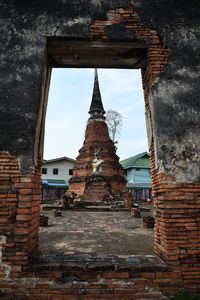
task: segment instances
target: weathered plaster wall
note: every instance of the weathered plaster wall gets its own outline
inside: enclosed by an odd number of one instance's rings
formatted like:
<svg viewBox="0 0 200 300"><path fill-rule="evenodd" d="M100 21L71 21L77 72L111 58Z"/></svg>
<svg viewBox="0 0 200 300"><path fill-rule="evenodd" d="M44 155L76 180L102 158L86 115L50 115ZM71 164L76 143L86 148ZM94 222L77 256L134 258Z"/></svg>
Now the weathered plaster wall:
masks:
<svg viewBox="0 0 200 300"><path fill-rule="evenodd" d="M168 274L161 274L164 281L164 287L172 293L183 287L190 289L198 289L200 277L199 218L200 193L199 182L200 177L199 138L200 134L199 115L200 110L199 97L199 23L200 5L198 0L176 2L163 0L112 1L84 0L51 0L38 1L0 0L0 120L0 208L1 258L3 265L0 269L0 277L5 278L10 276L21 277L20 273L28 266L30 257L37 250L39 221L40 183L40 159L38 149L42 143L43 127L46 106L44 96L44 80L47 76L47 38L64 38L68 40L89 40L125 42L139 40L146 41L148 47L146 68L142 69L146 109L148 113L149 128L153 137L149 139L151 148L151 168L154 192L157 211L155 229L155 253L164 259L173 270ZM158 278L158 288L163 286L163 281ZM47 288L45 300L51 297ZM174 269L177 277L173 283ZM147 278L156 278L154 274ZM122 299L126 299L126 290ZM6 286L9 291L10 281ZM143 282L142 289L147 284Z"/></svg>
<svg viewBox="0 0 200 300"><path fill-rule="evenodd" d="M66 37L67 39L86 40L90 39L90 25L96 20L106 20L108 10L120 7L126 8L134 5L139 16L144 26L150 29L156 30L168 53L168 61L163 73L153 88L151 94L151 103L154 121L153 126L157 163L158 169L175 177L177 181L198 181L200 177L200 158L197 154L200 149L199 138L200 134L199 117L200 108L199 97L200 90L199 85L199 60L200 56L199 45L199 12L200 5L198 1L182 1L180 5L174 1L127 1L101 1L95 0L69 1L65 0L37 1L22 1L12 0L8 1L0 0L0 32L1 36L0 45L1 50L0 79L1 83L0 98L0 151L8 151L20 156L21 168L24 172L29 171L33 164L33 151L35 143L39 143L35 139L36 129L40 104L46 54L46 37ZM133 31L126 29L125 22L121 24L114 24L106 26L106 33L110 40L135 40L135 35Z"/></svg>
<svg viewBox="0 0 200 300"><path fill-rule="evenodd" d="M164 1L154 1L152 6L152 1L142 1L138 6L138 11L145 26L156 30L167 50L168 56L168 61L161 76L158 81L153 87L150 100L152 108L154 122L153 127L155 139L155 145L157 161L157 166L159 170L172 175L179 182L188 182L199 181L200 177L200 157L198 154L200 150L200 128L199 124L200 114L200 103L199 99L200 89L199 81L200 63L200 26L199 17L200 5L198 1L182 1L180 7L180 3L176 1Z"/></svg>

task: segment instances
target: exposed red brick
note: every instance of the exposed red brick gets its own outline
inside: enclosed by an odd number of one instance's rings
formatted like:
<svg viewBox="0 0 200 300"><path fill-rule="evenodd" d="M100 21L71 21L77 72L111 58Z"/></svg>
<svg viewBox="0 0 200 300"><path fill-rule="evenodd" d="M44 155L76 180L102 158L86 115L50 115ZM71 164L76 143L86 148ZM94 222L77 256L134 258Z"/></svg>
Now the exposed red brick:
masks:
<svg viewBox="0 0 200 300"><path fill-rule="evenodd" d="M100 299L161 299L166 298L158 292L159 288L165 294L174 294L183 288L194 290L199 289L200 275L200 238L199 234L200 184L177 184L173 178L165 174L158 174L155 165L154 145L152 140L150 152L151 171L154 199L157 212L156 218L154 246L156 254L165 260L171 268L168 272L138 272L137 275L126 272L105 272L101 274L97 272L79 274L82 281L71 284L67 283L57 284L56 280L62 277L62 272L46 272L45 274L23 273L23 266L28 266L28 261L32 254L37 249L38 241L40 189L40 162L35 170L25 176L20 174L17 157L6 152L0 152L0 230L3 241L0 247L2 254L2 262L0 266L0 275L1 281L0 288L6 291L5 299L44 299L48 300L57 299L69 300ZM165 66L167 58L167 52L160 41L156 32L144 27L136 10L132 8L121 8L108 11L106 20L96 20L90 27L92 40L108 40L105 30L105 26L123 23L126 28L133 31L139 40L148 40L148 45L146 70L143 74L143 86L146 109L151 119L151 113L148 100L149 92ZM12 280L7 281L6 277L10 277L10 270L12 274ZM83 168L82 173L84 177L88 169ZM84 185L80 184L77 188L81 191ZM177 22L176 26L182 26L181 22Z"/></svg>

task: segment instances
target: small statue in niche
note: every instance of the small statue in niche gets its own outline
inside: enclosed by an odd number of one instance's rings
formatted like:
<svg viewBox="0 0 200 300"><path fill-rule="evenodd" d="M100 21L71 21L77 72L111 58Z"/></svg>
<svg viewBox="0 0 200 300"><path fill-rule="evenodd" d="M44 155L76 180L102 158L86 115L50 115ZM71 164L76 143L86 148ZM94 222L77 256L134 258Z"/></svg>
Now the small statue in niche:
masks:
<svg viewBox="0 0 200 300"><path fill-rule="evenodd" d="M95 159L92 162L92 167L94 176L95 175L102 175L103 171L102 169L103 163L104 162L101 158L100 160L101 152L101 150L99 149L95 149L94 155Z"/></svg>

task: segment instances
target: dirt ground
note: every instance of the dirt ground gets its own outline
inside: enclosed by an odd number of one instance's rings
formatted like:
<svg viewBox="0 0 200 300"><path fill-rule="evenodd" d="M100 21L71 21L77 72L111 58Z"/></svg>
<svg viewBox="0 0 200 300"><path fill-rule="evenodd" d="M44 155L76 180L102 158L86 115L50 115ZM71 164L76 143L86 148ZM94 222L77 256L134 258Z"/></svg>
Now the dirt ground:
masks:
<svg viewBox="0 0 200 300"><path fill-rule="evenodd" d="M53 211L46 211L42 213L46 216L49 216L49 227L40 227L40 234L39 251L47 253L62 252L66 254L71 253L87 253L106 254L129 255L143 254L144 255L153 254L153 229L149 229L143 228L142 222L142 218L133 218L130 216L130 212L104 212L78 211L71 210L67 211L62 211L62 217L54 217ZM149 213L143 213L142 216L149 215Z"/></svg>

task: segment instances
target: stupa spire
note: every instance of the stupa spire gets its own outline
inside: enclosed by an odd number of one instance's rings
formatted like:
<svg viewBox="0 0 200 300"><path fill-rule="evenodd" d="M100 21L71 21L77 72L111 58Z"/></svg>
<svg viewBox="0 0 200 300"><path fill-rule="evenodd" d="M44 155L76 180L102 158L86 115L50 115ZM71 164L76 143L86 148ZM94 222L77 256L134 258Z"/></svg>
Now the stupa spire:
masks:
<svg viewBox="0 0 200 300"><path fill-rule="evenodd" d="M103 116L105 113L105 111L103 107L101 96L99 85L97 70L96 68L95 70L94 79L94 83L92 99L90 107L89 114L92 116Z"/></svg>

